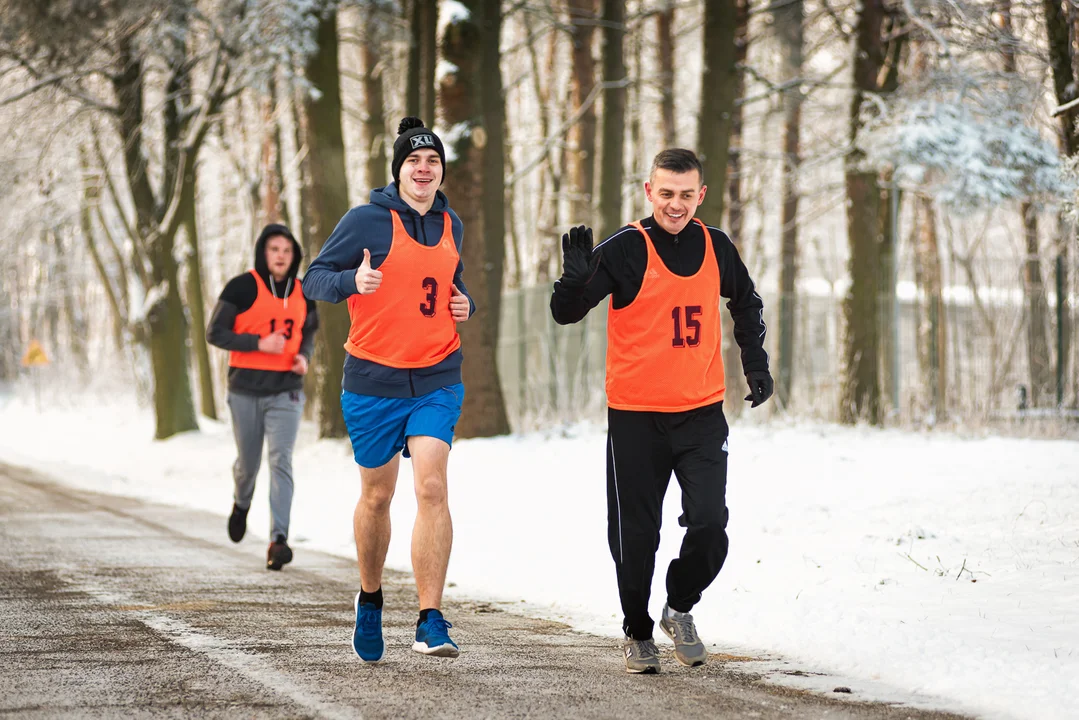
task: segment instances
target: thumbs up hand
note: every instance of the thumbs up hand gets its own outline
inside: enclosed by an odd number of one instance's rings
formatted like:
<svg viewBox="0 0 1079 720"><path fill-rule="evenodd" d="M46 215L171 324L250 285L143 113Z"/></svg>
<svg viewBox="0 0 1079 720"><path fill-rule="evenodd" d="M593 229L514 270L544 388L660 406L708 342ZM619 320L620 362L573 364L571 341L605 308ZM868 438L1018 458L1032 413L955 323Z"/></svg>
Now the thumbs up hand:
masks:
<svg viewBox="0 0 1079 720"><path fill-rule="evenodd" d="M371 258L370 251L365 248L363 261L357 270L355 276L355 281L357 292L362 295L366 295L374 293L379 287L382 281L382 271L371 269Z"/></svg>
<svg viewBox="0 0 1079 720"><path fill-rule="evenodd" d="M450 305L451 316L455 322L463 322L468 320L471 307L468 297L459 290L456 285L452 285Z"/></svg>

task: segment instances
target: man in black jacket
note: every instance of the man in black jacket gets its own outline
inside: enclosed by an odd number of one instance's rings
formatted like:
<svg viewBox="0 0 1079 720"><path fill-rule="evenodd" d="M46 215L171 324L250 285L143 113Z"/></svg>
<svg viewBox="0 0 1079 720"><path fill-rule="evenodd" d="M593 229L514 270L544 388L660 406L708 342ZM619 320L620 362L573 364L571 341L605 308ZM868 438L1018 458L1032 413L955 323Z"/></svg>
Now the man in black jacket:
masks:
<svg viewBox="0 0 1079 720"><path fill-rule="evenodd" d="M727 234L693 217L706 192L701 164L692 151L672 148L658 154L644 188L654 214L621 229L593 249L590 228L578 227L563 236L564 271L550 299L553 318L562 325L577 322L609 295L606 391L609 408L607 466L608 540L615 563L626 636L622 649L628 673L658 673L659 662L648 605L659 535L663 498L673 471L683 492L681 525L687 528L679 555L669 566L666 578L667 596L659 627L675 642L675 659L687 666L703 665L708 655L689 612L722 568L728 546L725 497L728 427L722 408L726 390L721 349L720 300L728 299L753 408L767 400L773 390L764 343L763 304L745 267Z"/></svg>
<svg viewBox="0 0 1079 720"><path fill-rule="evenodd" d="M292 454L304 406L303 377L307 372L318 322L315 303L305 299L297 274L302 256L300 246L286 226L274 223L265 227L256 242L254 268L230 280L222 292L207 329L207 342L229 351L228 400L238 455L233 468L235 488L233 509L228 522L228 534L235 543L245 535L247 517L254 491L265 439L269 446L271 523L267 567L276 571L292 560L293 553L287 542L293 490Z"/></svg>

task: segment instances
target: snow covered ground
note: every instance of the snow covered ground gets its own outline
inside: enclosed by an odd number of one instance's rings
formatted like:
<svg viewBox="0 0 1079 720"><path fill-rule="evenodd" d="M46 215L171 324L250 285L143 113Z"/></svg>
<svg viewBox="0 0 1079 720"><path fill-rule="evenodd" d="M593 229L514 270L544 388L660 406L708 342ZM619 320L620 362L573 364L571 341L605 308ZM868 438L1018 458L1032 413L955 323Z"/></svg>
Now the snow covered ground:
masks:
<svg viewBox="0 0 1079 720"><path fill-rule="evenodd" d="M717 651L766 658L758 666L778 679L826 689L849 684L858 697L887 699L999 718L1073 718L1079 691L1079 443L852 429L813 423L748 425L732 422L729 489L731 552L723 572L694 611L700 633ZM527 611L568 622L583 630L617 637L621 626L612 562L606 548L603 427L578 426L522 436L458 442L451 456L451 502L456 535L449 575L453 593L514 603ZM231 501L232 435L227 423L203 422L203 431L154 443L152 416L129 401L76 400L42 412L32 400L7 399L0 407L0 460L39 468L68 485L208 510L222 515L222 532ZM297 450L292 539L300 565L307 547L353 557L351 518L359 481L347 441L315 441L313 427L304 426ZM387 564L409 570L409 530L415 510L409 467L404 465L393 509L394 535ZM666 507L652 603L655 613L662 607L664 567L679 547L679 493L673 480ZM263 540L268 523L265 466L250 519L254 542ZM829 675L794 677L780 672L793 667Z"/></svg>

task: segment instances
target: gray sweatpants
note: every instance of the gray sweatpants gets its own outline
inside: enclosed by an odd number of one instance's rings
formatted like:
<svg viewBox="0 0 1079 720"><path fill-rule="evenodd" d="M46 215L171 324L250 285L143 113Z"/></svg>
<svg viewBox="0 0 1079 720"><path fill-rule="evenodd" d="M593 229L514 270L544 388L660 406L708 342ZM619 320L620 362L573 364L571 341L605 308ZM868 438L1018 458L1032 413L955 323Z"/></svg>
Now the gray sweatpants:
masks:
<svg viewBox="0 0 1079 720"><path fill-rule="evenodd" d="M287 539L294 486L292 471L292 454L302 415L305 398L302 391L296 390L261 397L228 392L228 400L238 455L233 468L235 489L233 502L241 508L249 508L254 494L256 477L260 467L264 437L267 441L270 472L270 501L271 517L270 540L281 534Z"/></svg>

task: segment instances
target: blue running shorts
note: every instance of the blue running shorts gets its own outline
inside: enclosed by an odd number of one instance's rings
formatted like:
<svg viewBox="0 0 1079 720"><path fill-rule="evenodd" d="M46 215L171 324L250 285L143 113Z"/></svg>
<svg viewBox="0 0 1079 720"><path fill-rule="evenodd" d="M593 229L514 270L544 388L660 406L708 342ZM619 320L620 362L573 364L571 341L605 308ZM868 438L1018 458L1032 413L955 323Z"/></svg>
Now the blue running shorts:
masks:
<svg viewBox="0 0 1079 720"><path fill-rule="evenodd" d="M462 383L440 388L425 395L413 398L386 398L343 391L341 398L343 414L349 433L356 463L364 468L377 468L387 463L399 452L403 451L403 457L410 457L405 438L413 436L428 436L440 439L451 445L455 427L460 415L465 390Z"/></svg>

